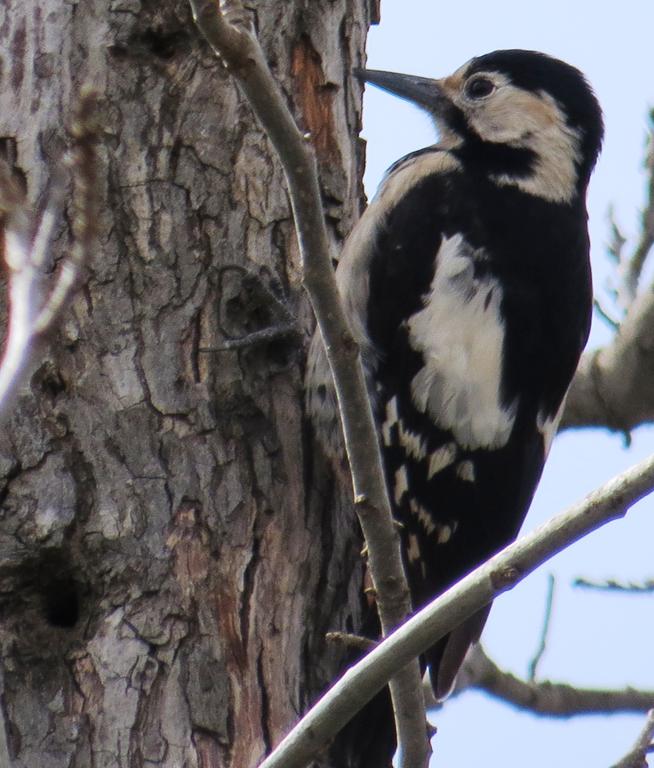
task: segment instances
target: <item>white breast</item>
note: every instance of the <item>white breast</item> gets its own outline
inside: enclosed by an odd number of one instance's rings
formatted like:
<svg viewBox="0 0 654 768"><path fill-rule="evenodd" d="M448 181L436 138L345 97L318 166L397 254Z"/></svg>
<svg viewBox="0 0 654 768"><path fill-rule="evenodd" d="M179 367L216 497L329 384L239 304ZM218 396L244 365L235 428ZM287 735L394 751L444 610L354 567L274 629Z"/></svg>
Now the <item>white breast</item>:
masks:
<svg viewBox="0 0 654 768"><path fill-rule="evenodd" d="M407 320L411 346L423 355L424 365L413 380L411 390L415 405L420 411L428 413L441 428L450 430L461 447L472 449L501 447L506 444L514 423L517 403L502 405L501 392L502 361L505 336L501 313L502 289L496 280L487 276L478 279L474 274L473 252L459 234L442 240L437 259L437 268L428 293L424 298L424 308Z"/></svg>

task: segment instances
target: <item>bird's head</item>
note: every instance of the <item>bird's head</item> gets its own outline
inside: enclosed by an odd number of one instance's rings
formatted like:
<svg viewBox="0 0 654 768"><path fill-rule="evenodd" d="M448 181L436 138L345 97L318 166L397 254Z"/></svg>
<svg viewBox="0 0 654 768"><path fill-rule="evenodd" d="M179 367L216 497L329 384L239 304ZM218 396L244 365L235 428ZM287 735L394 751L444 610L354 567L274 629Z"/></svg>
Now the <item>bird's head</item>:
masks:
<svg viewBox="0 0 654 768"><path fill-rule="evenodd" d="M442 145L453 150L475 168L499 185L517 186L524 191L554 202L567 203L584 193L601 146L603 131L601 110L594 94L581 72L570 65L541 53L522 50L501 50L473 59L444 79L431 79L375 70L358 70L355 74L363 80L410 101L428 111L434 118L440 133Z"/></svg>

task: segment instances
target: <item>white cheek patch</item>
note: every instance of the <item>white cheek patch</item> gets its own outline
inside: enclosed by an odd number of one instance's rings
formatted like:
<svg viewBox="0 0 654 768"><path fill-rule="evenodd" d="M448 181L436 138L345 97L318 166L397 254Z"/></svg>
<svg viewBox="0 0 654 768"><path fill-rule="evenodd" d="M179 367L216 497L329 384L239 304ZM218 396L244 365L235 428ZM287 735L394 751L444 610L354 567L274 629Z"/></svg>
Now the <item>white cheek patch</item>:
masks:
<svg viewBox="0 0 654 768"><path fill-rule="evenodd" d="M471 249L466 246L460 234L443 240L437 256L437 268L422 309L411 317L407 323L410 345L423 355L424 365L412 380L411 389L414 404L418 410L427 414L443 429L450 430L459 446L472 450L480 448L501 448L508 441L515 419L517 402L505 407L501 401L502 364L504 341L504 326L501 313L502 288L494 278L475 278Z"/></svg>
<svg viewBox="0 0 654 768"><path fill-rule="evenodd" d="M532 172L527 176L513 176L509 174L499 174L491 177L496 184L515 186L530 194L555 202L567 202L575 195L578 173L577 164L581 158L581 133L569 125L562 109L550 95L544 92L536 93L505 83L485 102L477 108L465 104L464 109L470 123L481 138L489 142L527 149L534 153L535 161Z"/></svg>

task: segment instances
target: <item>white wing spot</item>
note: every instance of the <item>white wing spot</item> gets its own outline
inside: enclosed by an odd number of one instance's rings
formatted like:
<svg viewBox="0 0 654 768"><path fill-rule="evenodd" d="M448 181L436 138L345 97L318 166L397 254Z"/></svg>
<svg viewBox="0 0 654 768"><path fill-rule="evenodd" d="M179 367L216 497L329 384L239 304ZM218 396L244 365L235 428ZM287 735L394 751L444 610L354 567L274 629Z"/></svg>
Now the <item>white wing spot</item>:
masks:
<svg viewBox="0 0 654 768"><path fill-rule="evenodd" d="M417 518L424 528L427 535L432 534L436 529L436 525L432 517L415 499L410 499L410 510Z"/></svg>
<svg viewBox="0 0 654 768"><path fill-rule="evenodd" d="M420 548L416 534L409 534L408 539L407 556L410 563L418 562L421 558Z"/></svg>
<svg viewBox="0 0 654 768"><path fill-rule="evenodd" d="M428 480L430 480L433 476L447 467L454 462L457 452L457 447L455 443L451 442L435 450L430 456L428 472Z"/></svg>
<svg viewBox="0 0 654 768"><path fill-rule="evenodd" d="M473 252L460 234L442 240L437 259L437 267L429 292L424 299L424 307L408 320L409 337L412 347L423 354L424 365L413 379L411 386L412 397L418 410L429 414L441 428L451 430L458 444L469 449L502 447L507 442L514 424L517 405L503 406L500 395L504 341L504 326L501 311L503 292L498 282L491 278L477 278L474 274Z"/></svg>
<svg viewBox="0 0 654 768"><path fill-rule="evenodd" d="M421 436L404 428L403 422L400 420L398 424L400 444L405 448L407 454L419 460L424 458L426 455L426 450L423 439Z"/></svg>
<svg viewBox="0 0 654 768"><path fill-rule="evenodd" d="M456 471L457 476L462 480L468 482L475 482L475 468L473 462L469 460L461 461L457 466Z"/></svg>
<svg viewBox="0 0 654 768"><path fill-rule="evenodd" d="M394 499L396 504L400 504L403 496L408 490L408 478L406 465L401 465L395 473L394 484Z"/></svg>
<svg viewBox="0 0 654 768"><path fill-rule="evenodd" d="M442 525L444 526L439 526L437 537L437 544L444 544L448 542L451 538L453 531L451 527L446 525Z"/></svg>
<svg viewBox="0 0 654 768"><path fill-rule="evenodd" d="M384 444L388 446L391 444L391 429L398 421L397 398L395 396L387 402L385 412L385 420L382 426L382 436Z"/></svg>
<svg viewBox="0 0 654 768"><path fill-rule="evenodd" d="M426 579L426 565L424 560L421 556L421 552L417 536L414 534L410 534L408 538L408 542L407 555L408 559L411 564L419 564L422 577Z"/></svg>
<svg viewBox="0 0 654 768"><path fill-rule="evenodd" d="M400 446L403 447L408 455L419 460L424 458L426 454L423 438L419 435L405 428L404 424L399 417L397 396L394 396L387 402L385 410L385 418L381 428L382 438L384 445L388 446L393 443L392 429L396 424L398 429L398 437Z"/></svg>

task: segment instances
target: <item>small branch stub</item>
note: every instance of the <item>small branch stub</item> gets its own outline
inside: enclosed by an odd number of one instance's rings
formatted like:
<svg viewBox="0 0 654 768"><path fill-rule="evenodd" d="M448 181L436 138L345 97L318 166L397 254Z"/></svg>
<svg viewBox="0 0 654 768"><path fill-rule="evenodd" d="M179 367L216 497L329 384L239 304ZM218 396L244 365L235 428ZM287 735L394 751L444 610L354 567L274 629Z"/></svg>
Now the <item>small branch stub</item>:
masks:
<svg viewBox="0 0 654 768"><path fill-rule="evenodd" d="M493 571L490 575L490 579L494 590L501 592L511 588L521 579L521 574L517 567L513 566L509 566Z"/></svg>

